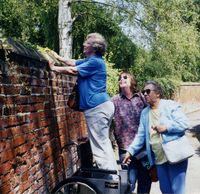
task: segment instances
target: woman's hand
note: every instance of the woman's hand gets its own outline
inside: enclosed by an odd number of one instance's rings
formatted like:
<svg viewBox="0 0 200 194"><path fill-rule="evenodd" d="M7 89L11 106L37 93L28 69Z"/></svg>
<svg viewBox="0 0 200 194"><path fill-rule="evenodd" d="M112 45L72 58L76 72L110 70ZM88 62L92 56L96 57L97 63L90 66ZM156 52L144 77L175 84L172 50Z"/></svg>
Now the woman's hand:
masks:
<svg viewBox="0 0 200 194"><path fill-rule="evenodd" d="M78 73L77 68L75 67L70 66L68 67L64 67L66 68L66 72L73 75L77 75Z"/></svg>
<svg viewBox="0 0 200 194"><path fill-rule="evenodd" d="M52 55L59 61L63 64L67 66L75 66L75 60L73 59L66 59L57 54L55 51L51 51L50 54Z"/></svg>
<svg viewBox="0 0 200 194"><path fill-rule="evenodd" d="M62 60L64 59L55 52L56 51L51 50L49 53L54 56L57 60Z"/></svg>
<svg viewBox="0 0 200 194"><path fill-rule="evenodd" d="M55 63L54 61L49 61L48 63L51 70L54 71Z"/></svg>
<svg viewBox="0 0 200 194"><path fill-rule="evenodd" d="M152 126L152 129L158 132L158 133L162 133L166 131L167 129L167 127L163 125L155 125L157 126Z"/></svg>
<svg viewBox="0 0 200 194"><path fill-rule="evenodd" d="M131 160L131 156L132 157L130 153L128 152L126 152L123 162L123 163L130 164Z"/></svg>

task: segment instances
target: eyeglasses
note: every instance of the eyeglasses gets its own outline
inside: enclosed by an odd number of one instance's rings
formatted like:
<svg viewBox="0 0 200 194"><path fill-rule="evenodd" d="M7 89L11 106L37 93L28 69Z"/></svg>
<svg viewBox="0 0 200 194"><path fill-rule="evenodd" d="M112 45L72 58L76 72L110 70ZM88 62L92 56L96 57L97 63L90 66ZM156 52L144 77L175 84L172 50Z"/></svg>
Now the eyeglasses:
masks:
<svg viewBox="0 0 200 194"><path fill-rule="evenodd" d="M152 90L153 91L155 90L148 89L144 90L142 92L143 95L146 93L148 96Z"/></svg>
<svg viewBox="0 0 200 194"><path fill-rule="evenodd" d="M129 77L126 75L122 76L120 76L118 80L119 82L123 77L123 79L127 79Z"/></svg>

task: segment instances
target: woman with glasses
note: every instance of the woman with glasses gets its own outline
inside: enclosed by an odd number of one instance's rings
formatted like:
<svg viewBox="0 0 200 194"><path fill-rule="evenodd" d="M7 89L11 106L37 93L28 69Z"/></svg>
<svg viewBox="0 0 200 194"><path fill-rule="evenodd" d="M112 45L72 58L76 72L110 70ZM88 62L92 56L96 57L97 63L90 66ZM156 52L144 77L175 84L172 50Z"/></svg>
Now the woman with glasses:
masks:
<svg viewBox="0 0 200 194"><path fill-rule="evenodd" d="M142 92L146 100L149 105L142 111L138 133L136 137L129 147L124 160L125 163L130 163L131 156L135 154L142 146L145 141L147 152L148 158L151 165L156 164L158 178L159 180L161 192L167 194L185 194L185 180L188 163L187 159L181 162L175 164L171 164L168 162L161 145L162 141L168 142L168 141L179 138L180 136L184 135L186 129L189 127L188 120L185 115L182 111L180 105L174 101L162 99L162 90L160 86L157 82L153 81L146 81L144 89ZM179 149L175 147L174 149Z"/></svg>
<svg viewBox="0 0 200 194"><path fill-rule="evenodd" d="M119 76L119 94L112 97L112 101L115 106L115 110L112 128L116 142L118 146L119 157L122 162L126 152L129 146L134 139L138 131L140 116L142 110L146 105L145 99L137 89L137 82L134 76L127 72L122 72ZM128 170L129 174L129 180L131 188L130 187L132 194L135 189L136 180L137 182L137 193L150 193L151 181L148 170L143 166L140 160L135 157L134 156ZM146 155L145 151L142 153Z"/></svg>
<svg viewBox="0 0 200 194"><path fill-rule="evenodd" d="M106 50L107 45L105 39L101 34L97 33L92 33L87 36L85 41L83 44L83 51L86 57L87 58L76 60L67 60L58 55L55 54L56 58L67 66L57 66L53 63L49 63L50 68L58 73L78 75L78 85L80 96L80 110L82 110L85 116L88 129L88 134L93 155L93 157L96 163L98 168L109 170L118 170L117 165L109 136L109 129L112 119L114 112L114 106L106 90L107 73L106 72L106 65L104 61L103 56Z"/></svg>

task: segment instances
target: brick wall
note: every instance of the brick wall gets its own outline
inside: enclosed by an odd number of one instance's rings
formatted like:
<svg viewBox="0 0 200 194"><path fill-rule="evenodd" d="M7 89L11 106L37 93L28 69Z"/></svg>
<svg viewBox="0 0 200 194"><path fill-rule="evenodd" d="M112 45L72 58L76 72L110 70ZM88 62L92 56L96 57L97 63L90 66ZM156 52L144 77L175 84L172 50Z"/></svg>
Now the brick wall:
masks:
<svg viewBox="0 0 200 194"><path fill-rule="evenodd" d="M70 176L76 168L77 158L76 149L72 146L66 149L63 147L71 140L75 140L79 137L86 136L86 129L84 119L82 113L76 112L69 109L66 103L70 92L77 77L57 74L49 70L47 62L21 55L11 51L1 49L0 52L0 142L0 194L16 194L31 193L38 194L49 193L56 184L67 176Z"/></svg>

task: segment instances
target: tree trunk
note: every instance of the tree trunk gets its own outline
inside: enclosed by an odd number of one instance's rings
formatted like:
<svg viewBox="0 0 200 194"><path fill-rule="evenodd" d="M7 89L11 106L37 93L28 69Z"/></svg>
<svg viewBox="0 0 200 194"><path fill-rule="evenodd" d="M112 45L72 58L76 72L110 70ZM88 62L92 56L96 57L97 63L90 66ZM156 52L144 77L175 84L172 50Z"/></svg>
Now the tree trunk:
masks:
<svg viewBox="0 0 200 194"><path fill-rule="evenodd" d="M72 58L72 28L73 20L71 14L71 0L59 0L59 5L58 22L59 40L59 46L60 50L59 52L60 56L64 57L65 58Z"/></svg>

